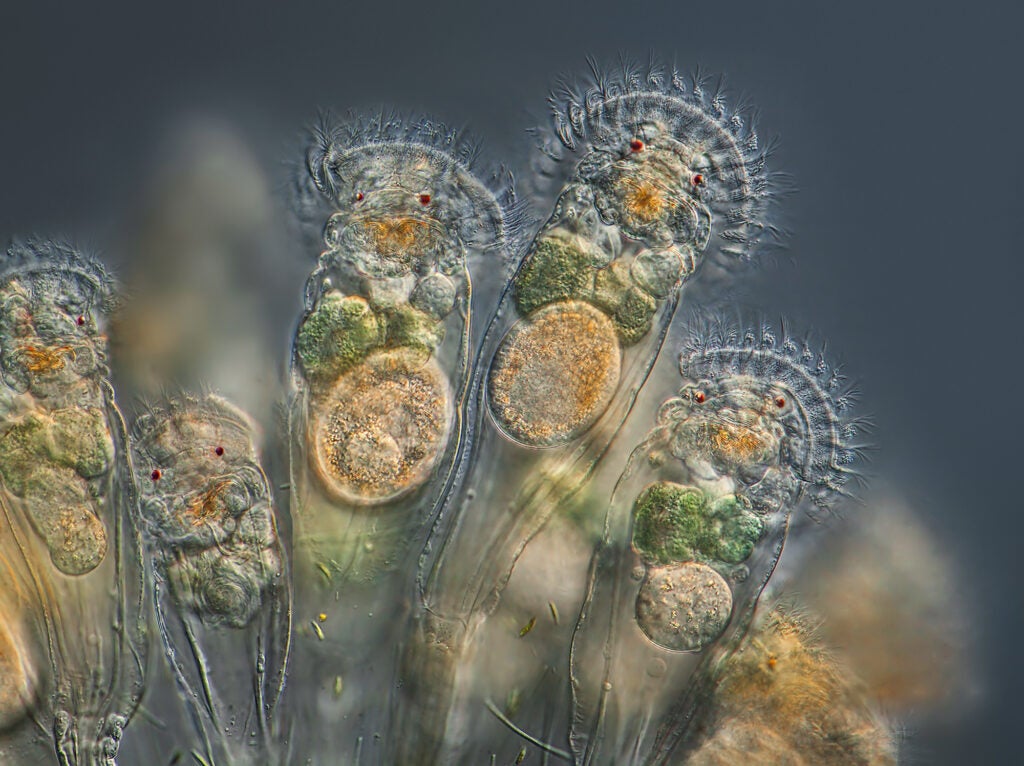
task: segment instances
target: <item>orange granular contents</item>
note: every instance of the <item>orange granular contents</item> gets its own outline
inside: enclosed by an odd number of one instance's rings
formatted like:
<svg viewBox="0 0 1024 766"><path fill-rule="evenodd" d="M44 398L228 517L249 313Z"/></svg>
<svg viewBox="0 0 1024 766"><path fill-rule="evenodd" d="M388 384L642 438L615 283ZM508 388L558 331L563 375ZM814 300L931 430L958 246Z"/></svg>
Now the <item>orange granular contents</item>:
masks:
<svg viewBox="0 0 1024 766"><path fill-rule="evenodd" d="M645 180L638 182L630 178L624 178L622 182L626 189L624 197L624 203L629 213L642 222L648 223L659 219L672 204L661 189L651 181Z"/></svg>
<svg viewBox="0 0 1024 766"><path fill-rule="evenodd" d="M584 432L606 409L617 387L620 369L620 348L613 324L602 312L586 303L566 301L542 309L514 328L502 344L490 374L489 387L492 409L503 429L512 437L527 444L546 445L564 442Z"/></svg>
<svg viewBox="0 0 1024 766"><path fill-rule="evenodd" d="M364 230L378 252L383 255L392 256L407 254L413 254L426 248L430 243L432 232L427 222L419 219L407 217L368 220L363 223Z"/></svg>
<svg viewBox="0 0 1024 766"><path fill-rule="evenodd" d="M21 345L17 351L25 358L25 367L33 374L38 374L58 371L64 368L66 358L75 359L75 351L69 346L39 347L32 345Z"/></svg>
<svg viewBox="0 0 1024 766"><path fill-rule="evenodd" d="M223 503L219 502L220 496L231 483L230 480L221 480L208 490L195 498L189 505L184 515L191 519L192 526L199 527L219 516L223 510Z"/></svg>
<svg viewBox="0 0 1024 766"><path fill-rule="evenodd" d="M751 431L744 429L739 431L721 426L711 434L711 442L713 450L722 455L735 459L749 459L764 449L764 442Z"/></svg>

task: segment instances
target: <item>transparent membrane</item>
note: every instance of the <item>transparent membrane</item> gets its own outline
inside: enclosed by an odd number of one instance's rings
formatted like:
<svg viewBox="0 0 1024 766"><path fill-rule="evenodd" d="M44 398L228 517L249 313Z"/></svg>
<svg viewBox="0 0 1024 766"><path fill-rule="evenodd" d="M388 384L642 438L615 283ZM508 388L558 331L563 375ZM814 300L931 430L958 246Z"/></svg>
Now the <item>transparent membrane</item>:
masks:
<svg viewBox="0 0 1024 766"><path fill-rule="evenodd" d="M10 249L0 277L0 762L23 764L369 764L894 764L900 755L897 725L944 699L968 700L959 648L971 606L939 545L896 502L835 509L847 493L862 424L848 415L853 396L836 369L809 343L767 327L732 329L716 318L687 328L676 308L714 294L715 269L745 261L766 231L764 153L743 119L676 75L628 70L554 99L554 123L531 183L547 218L520 247L521 217L506 174L480 171L473 146L435 123L377 116L317 132L293 200L306 228L309 268L283 257L263 174L227 135L187 159L133 242L132 301L115 328L120 399L143 393L129 443L108 382L105 329L112 289L103 269L60 244L32 243ZM290 303L306 277L301 314ZM289 268L299 272L293 289L281 289ZM273 284L262 295L247 278ZM272 345L288 336L287 358Z"/></svg>

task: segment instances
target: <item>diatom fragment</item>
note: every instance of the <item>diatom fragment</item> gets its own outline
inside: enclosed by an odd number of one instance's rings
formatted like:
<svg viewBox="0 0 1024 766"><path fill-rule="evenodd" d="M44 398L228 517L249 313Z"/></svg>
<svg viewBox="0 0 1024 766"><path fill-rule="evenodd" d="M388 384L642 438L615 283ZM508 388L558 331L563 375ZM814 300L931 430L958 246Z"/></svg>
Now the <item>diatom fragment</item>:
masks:
<svg viewBox="0 0 1024 766"><path fill-rule="evenodd" d="M141 699L146 648L143 570L134 485L127 464L124 427L108 379L104 326L113 302L113 284L100 265L62 244L34 241L9 247L0 272L0 492L0 555L5 583L0 608L5 624L0 639L0 665L4 665L0 717L11 730L10 744L29 732L19 725L19 717L28 714L52 730L60 764L113 763L123 729Z"/></svg>

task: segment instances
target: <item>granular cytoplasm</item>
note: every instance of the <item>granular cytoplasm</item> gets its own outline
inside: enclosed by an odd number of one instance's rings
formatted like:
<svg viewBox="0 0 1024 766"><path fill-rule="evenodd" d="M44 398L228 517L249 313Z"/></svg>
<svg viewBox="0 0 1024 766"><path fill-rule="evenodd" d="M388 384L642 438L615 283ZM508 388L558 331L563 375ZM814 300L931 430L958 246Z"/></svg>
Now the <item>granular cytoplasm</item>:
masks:
<svg viewBox="0 0 1024 766"><path fill-rule="evenodd" d="M437 363L405 345L394 351L381 351L347 375L340 377L325 398L324 405L311 425L316 473L327 490L342 500L354 504L376 504L392 501L424 482L443 453L454 418L447 380Z"/></svg>
<svg viewBox="0 0 1024 766"><path fill-rule="evenodd" d="M526 444L537 445L555 444L581 434L604 412L615 393L619 379L620 354L614 327L607 317L588 303L567 301L545 307L514 327L495 357L496 366L489 379L489 398L501 411L502 426L510 436Z"/></svg>
<svg viewBox="0 0 1024 766"><path fill-rule="evenodd" d="M728 583L711 567L691 561L680 564L650 567L646 572L644 581L637 596L636 617L638 626L653 642L667 649L683 651L699 650L719 637L727 624L732 610L732 596Z"/></svg>

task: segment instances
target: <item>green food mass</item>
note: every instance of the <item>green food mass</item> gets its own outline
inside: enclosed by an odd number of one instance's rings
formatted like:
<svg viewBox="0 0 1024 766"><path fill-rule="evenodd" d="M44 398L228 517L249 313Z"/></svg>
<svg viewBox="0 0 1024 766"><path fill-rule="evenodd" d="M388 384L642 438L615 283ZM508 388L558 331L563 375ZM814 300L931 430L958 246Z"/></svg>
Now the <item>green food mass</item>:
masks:
<svg viewBox="0 0 1024 766"><path fill-rule="evenodd" d="M387 315L387 346L392 348L403 347L426 351L432 355L444 338L444 324L425 312L406 304L399 304Z"/></svg>
<svg viewBox="0 0 1024 766"><path fill-rule="evenodd" d="M636 343L650 331L652 318L657 308L656 300L639 288L633 287L624 295L623 300L615 314L613 320L622 344L629 345Z"/></svg>
<svg viewBox="0 0 1024 766"><path fill-rule="evenodd" d="M356 296L345 296L335 290L325 295L316 308L304 321L298 332L296 349L304 371L315 382L328 382L333 380L363 359L370 350L383 344L386 328L364 298Z"/></svg>
<svg viewBox="0 0 1024 766"><path fill-rule="evenodd" d="M97 476L107 471L113 461L113 443L106 424L105 414L98 408L68 408L53 412L54 422L50 432L49 452L55 462L74 468L82 476L88 478Z"/></svg>
<svg viewBox="0 0 1024 766"><path fill-rule="evenodd" d="M25 496L26 484L39 460L39 455L46 432L46 421L37 414L31 413L16 421L0 438L0 472L7 488L16 495Z"/></svg>
<svg viewBox="0 0 1024 766"><path fill-rule="evenodd" d="M606 267L599 270L596 275L592 302L607 313L613 315L619 310L627 293L634 285L630 275L629 268L620 260L616 260Z"/></svg>
<svg viewBox="0 0 1024 766"><path fill-rule="evenodd" d="M727 563L739 563L747 559L753 551L754 546L764 532L764 523L762 519L748 510L744 503L733 494L720 499L713 505L711 525L715 532L714 536L717 541L716 558Z"/></svg>
<svg viewBox="0 0 1024 766"><path fill-rule="evenodd" d="M554 233L541 238L515 281L515 298L518 311L525 316L540 307L553 302L578 297L587 297L593 287L594 275L593 259L590 253L581 248L578 240Z"/></svg>
<svg viewBox="0 0 1024 766"><path fill-rule="evenodd" d="M712 502L712 498L697 488L660 481L647 487L634 503L633 547L649 563L657 564L678 563L694 560L737 564L748 558L764 530L763 521L749 510L740 498L730 495Z"/></svg>

